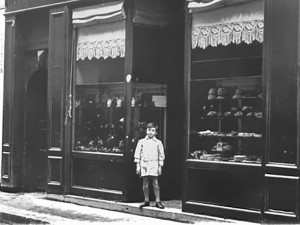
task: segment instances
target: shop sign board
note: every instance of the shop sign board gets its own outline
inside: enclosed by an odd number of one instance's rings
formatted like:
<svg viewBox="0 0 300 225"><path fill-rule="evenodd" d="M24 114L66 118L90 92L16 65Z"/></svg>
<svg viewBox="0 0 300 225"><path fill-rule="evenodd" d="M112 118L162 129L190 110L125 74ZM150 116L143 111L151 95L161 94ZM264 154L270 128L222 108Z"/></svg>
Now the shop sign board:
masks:
<svg viewBox="0 0 300 225"><path fill-rule="evenodd" d="M7 0L7 5L6 12L11 12L16 11L29 9L34 8L51 5L58 4L63 4L71 2L78 2L81 0L64 0L66 1L58 0Z"/></svg>
<svg viewBox="0 0 300 225"><path fill-rule="evenodd" d="M161 107L166 108L167 104L167 100L166 96L162 95L154 95L152 96L152 100L154 103L155 107Z"/></svg>

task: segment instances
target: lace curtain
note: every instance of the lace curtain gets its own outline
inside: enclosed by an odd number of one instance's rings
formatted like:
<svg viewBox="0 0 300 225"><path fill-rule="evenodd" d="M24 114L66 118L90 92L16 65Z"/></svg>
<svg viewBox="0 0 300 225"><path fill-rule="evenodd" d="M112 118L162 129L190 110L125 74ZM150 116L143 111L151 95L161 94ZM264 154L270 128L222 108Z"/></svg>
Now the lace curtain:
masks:
<svg viewBox="0 0 300 225"><path fill-rule="evenodd" d="M253 21L245 21L237 23L221 24L209 26L199 27L193 28L192 33L192 47L194 50L197 46L204 49L210 46L215 47L219 45L227 46L232 43L237 44L244 42L250 45L254 41L263 42L264 20L255 20Z"/></svg>
<svg viewBox="0 0 300 225"><path fill-rule="evenodd" d="M96 58L98 59L102 58L106 59L110 57L112 58L121 57L125 57L125 22L125 20L114 22L113 23L103 24L87 27L82 27L78 29L77 51L77 55L76 59L80 60Z"/></svg>
<svg viewBox="0 0 300 225"><path fill-rule="evenodd" d="M223 0L224 1L217 1L217 5L209 10L205 10L205 7L194 7L198 4L193 1L190 11L192 14L192 31L191 36L193 49L199 47L204 49L210 46L215 47L219 45L227 46L232 43L235 44L245 43L250 44L256 41L262 43L263 41L264 24L263 9L263 0L249 1L243 1L238 4L236 2ZM227 6L222 5L222 3L226 2Z"/></svg>
<svg viewBox="0 0 300 225"><path fill-rule="evenodd" d="M124 1L122 0L108 3L73 9L73 24L76 29L77 27L77 53L76 60L92 59L94 58L98 59L102 58L106 59L108 58L125 57L125 14L123 8Z"/></svg>

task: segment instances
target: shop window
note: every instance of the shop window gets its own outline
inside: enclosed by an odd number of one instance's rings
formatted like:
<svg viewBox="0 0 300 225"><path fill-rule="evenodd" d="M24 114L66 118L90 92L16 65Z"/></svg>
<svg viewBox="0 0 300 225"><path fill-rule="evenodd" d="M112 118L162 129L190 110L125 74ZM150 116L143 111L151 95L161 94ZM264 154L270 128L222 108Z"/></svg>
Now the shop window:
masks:
<svg viewBox="0 0 300 225"><path fill-rule="evenodd" d="M75 113L75 150L78 151L102 152L117 153L123 153L125 131L124 122L125 112L124 95L125 85L111 84L81 85L77 85L76 88Z"/></svg>
<svg viewBox="0 0 300 225"><path fill-rule="evenodd" d="M125 129L124 127L125 107L125 83L121 83L123 77L124 65L124 58L118 58L116 59L98 59L78 61L76 67L76 84L75 89L76 93L75 106L75 150L80 151L106 152L123 153Z"/></svg>
<svg viewBox="0 0 300 225"><path fill-rule="evenodd" d="M74 141L73 150L77 151L100 152L122 154L124 146L125 132L124 122L125 116L125 90L124 75L125 67L124 63L125 51L125 17L123 7L123 0L109 3L84 7L73 10L73 23L76 36L74 60L75 97L73 104L75 109L74 122Z"/></svg>
<svg viewBox="0 0 300 225"><path fill-rule="evenodd" d="M73 10L73 23L76 36L74 46L76 52L73 57L74 62L75 96L73 103L75 109L74 122L74 140L73 149L77 155L85 151L89 152L114 153L113 157L122 156L125 148L125 118L126 120L125 99L126 88L125 77L125 17L123 7L123 0L110 3L84 7ZM126 82L132 82L132 89L130 135L132 138L128 144L132 154L138 140L145 136L146 126L148 122L156 122L160 128L158 137L165 142L165 134L166 94L166 85L145 83L137 83L138 79L135 76L134 82L130 80Z"/></svg>
<svg viewBox="0 0 300 225"><path fill-rule="evenodd" d="M105 83L114 82L120 82L124 80L124 58L119 57L115 59L97 59L78 61L76 65L76 85L89 84Z"/></svg>
<svg viewBox="0 0 300 225"><path fill-rule="evenodd" d="M255 55L246 55L250 53L248 52L236 60L233 54L230 59L219 59L225 50L235 54L240 54L250 47L246 46L233 46L221 47L217 49L209 48L205 50L194 49L192 61L192 71L193 71L190 87L191 99L190 118L190 153L189 157L193 159L209 161L220 161L244 163L261 163L262 141L263 130L262 113L263 96L262 89L262 60L261 56L262 52L262 45L257 43ZM199 60L203 54L209 54L210 51L221 54L214 54L219 57L208 60ZM194 69L203 65L203 69L196 73ZM226 65L224 61L230 64L230 66ZM255 58L256 64L252 63ZM209 66L214 63L216 66Z"/></svg>
<svg viewBox="0 0 300 225"><path fill-rule="evenodd" d="M189 7L192 14L191 39L191 71L189 79L190 100L189 151L188 156L190 160L222 162L245 164L261 164L263 141L263 101L262 78L262 53L263 31L264 24L263 19L263 1L251 1L225 7L221 4L212 5L204 3L190 2Z"/></svg>

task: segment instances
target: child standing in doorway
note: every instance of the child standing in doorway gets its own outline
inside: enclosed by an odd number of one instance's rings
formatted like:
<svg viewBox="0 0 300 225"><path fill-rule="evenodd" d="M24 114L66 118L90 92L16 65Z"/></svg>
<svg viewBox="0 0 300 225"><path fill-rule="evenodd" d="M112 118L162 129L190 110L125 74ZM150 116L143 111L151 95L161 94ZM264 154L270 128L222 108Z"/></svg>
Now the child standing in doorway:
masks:
<svg viewBox="0 0 300 225"><path fill-rule="evenodd" d="M140 205L140 209L147 206L150 206L149 195L149 181L151 180L152 182L155 198L157 208L164 209L164 207L160 200L160 190L158 182L158 176L162 174L162 169L164 162L165 157L163 144L160 140L156 138L158 127L155 123L148 123L146 131L146 138L140 139L135 150L134 158L134 162L136 162L136 173L142 177L143 181L143 186L144 202Z"/></svg>

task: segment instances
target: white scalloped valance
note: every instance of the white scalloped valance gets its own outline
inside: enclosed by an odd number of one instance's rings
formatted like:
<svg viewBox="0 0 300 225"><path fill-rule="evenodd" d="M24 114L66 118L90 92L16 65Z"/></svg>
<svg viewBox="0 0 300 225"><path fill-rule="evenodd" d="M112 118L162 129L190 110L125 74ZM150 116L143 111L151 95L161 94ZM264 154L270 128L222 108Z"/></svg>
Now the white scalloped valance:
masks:
<svg viewBox="0 0 300 225"><path fill-rule="evenodd" d="M192 47L194 50L197 46L204 49L210 46L215 47L219 45L227 46L232 43L235 44L239 44L243 42L249 44L255 41L262 43L263 42L264 22L263 20L255 20L253 21L246 21L237 23L221 24L209 26L193 28L192 33Z"/></svg>
<svg viewBox="0 0 300 225"><path fill-rule="evenodd" d="M77 29L77 52L76 60L92 59L94 58L98 59L102 58L106 59L108 58L125 57L125 14L123 8L124 0L120 0L101 4L78 8L73 10L72 17L73 26Z"/></svg>
<svg viewBox="0 0 300 225"><path fill-rule="evenodd" d="M93 58L99 59L102 58L106 59L108 58L125 57L125 20L118 21L104 24L95 25L95 26L82 27L78 29L77 51L77 55L76 59L79 60L89 59L90 60Z"/></svg>
<svg viewBox="0 0 300 225"><path fill-rule="evenodd" d="M192 13L192 31L191 36L193 49L199 47L204 49L210 46L215 47L219 45L227 46L232 43L235 44L245 43L250 44L256 41L262 43L263 41L264 24L263 7L263 1L261 0L238 1L226 0L214 0L209 4L204 4L193 2L189 3L190 13Z"/></svg>

